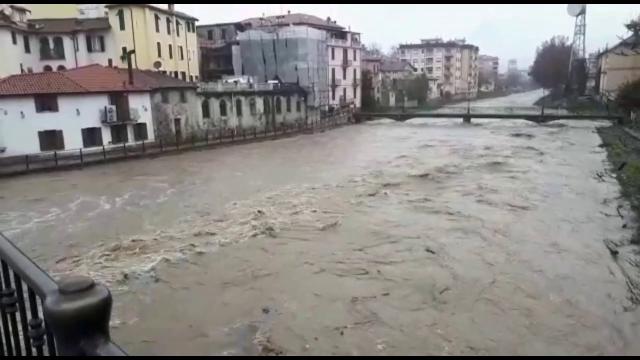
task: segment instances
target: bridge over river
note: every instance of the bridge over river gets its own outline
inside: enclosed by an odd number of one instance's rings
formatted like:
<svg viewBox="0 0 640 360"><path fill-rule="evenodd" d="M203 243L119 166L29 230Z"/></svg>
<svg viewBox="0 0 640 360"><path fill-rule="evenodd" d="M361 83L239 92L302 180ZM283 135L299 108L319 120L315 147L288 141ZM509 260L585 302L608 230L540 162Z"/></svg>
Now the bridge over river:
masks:
<svg viewBox="0 0 640 360"><path fill-rule="evenodd" d="M482 105L466 106L457 105L455 106L447 106L431 111L414 111L362 112L355 114L356 121L360 122L365 121L382 118L392 119L398 121L405 121L414 118L423 118L427 119L446 118L462 119L463 122L470 123L472 119L520 119L540 123L544 123L561 119L572 120L601 120L620 121L622 116L605 112L576 113L572 113L562 109L553 109L534 106L480 106Z"/></svg>

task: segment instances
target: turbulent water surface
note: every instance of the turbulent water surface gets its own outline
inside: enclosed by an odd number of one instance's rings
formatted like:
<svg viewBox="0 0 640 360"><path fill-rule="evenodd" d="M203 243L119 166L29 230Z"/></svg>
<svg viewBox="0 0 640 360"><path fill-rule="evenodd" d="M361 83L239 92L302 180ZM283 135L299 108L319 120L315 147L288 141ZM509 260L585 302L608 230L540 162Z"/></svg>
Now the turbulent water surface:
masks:
<svg viewBox="0 0 640 360"><path fill-rule="evenodd" d="M520 120L474 120L471 126L460 121L419 118L402 123L381 120L311 135L88 168L84 170L33 175L0 180L0 228L53 274L86 273L108 284L114 292L113 338L132 354L639 354L638 310L630 300L625 277L608 252L604 241L626 238L632 233L624 211L618 216L619 187L606 172L605 153L594 130L605 122L558 121L544 126ZM528 106L542 94L534 92L475 102L478 106Z"/></svg>

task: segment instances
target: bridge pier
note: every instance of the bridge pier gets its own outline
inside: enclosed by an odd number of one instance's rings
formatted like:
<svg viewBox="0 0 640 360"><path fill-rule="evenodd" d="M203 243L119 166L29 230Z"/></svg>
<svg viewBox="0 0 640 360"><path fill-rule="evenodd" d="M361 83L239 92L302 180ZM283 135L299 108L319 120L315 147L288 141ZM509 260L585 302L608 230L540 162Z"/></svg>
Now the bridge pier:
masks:
<svg viewBox="0 0 640 360"><path fill-rule="evenodd" d="M464 116L463 117L463 124L470 124L471 122L471 116L467 115L466 115Z"/></svg>

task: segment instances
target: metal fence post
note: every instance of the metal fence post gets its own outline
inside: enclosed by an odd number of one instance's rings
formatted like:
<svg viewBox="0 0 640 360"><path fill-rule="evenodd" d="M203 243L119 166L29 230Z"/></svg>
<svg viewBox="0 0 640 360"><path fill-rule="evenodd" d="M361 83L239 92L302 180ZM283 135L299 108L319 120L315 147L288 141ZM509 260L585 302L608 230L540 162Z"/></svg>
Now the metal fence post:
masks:
<svg viewBox="0 0 640 360"><path fill-rule="evenodd" d="M145 153L146 151L145 146L145 142L146 141L142 140L142 152Z"/></svg>
<svg viewBox="0 0 640 360"><path fill-rule="evenodd" d="M83 155L82 148L79 149L80 161L81 165L83 165Z"/></svg>
<svg viewBox="0 0 640 360"><path fill-rule="evenodd" d="M54 151L54 158L56 168L58 166L58 162L57 151Z"/></svg>
<svg viewBox="0 0 640 360"><path fill-rule="evenodd" d="M45 316L54 336L58 354L64 356L101 355L125 355L124 351L110 341L109 323L112 309L112 299L111 294L105 286L96 283L90 278L82 276L65 278L58 282L58 291L47 295L43 308Z"/></svg>
<svg viewBox="0 0 640 360"><path fill-rule="evenodd" d="M29 170L29 155L25 155L25 160L26 170Z"/></svg>
<svg viewBox="0 0 640 360"><path fill-rule="evenodd" d="M106 160L106 150L104 145L102 145L103 159Z"/></svg>
<svg viewBox="0 0 640 360"><path fill-rule="evenodd" d="M126 144L127 143L123 142L123 153L126 158L127 155Z"/></svg>

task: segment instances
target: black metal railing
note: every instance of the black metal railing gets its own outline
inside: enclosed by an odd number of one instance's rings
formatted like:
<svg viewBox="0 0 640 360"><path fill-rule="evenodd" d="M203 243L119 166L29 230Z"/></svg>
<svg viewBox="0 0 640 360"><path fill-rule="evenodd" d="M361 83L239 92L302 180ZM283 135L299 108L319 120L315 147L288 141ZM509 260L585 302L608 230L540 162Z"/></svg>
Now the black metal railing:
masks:
<svg viewBox="0 0 640 360"><path fill-rule="evenodd" d="M0 329L0 356L55 356L59 355L82 356L110 356L127 355L124 351L110 340L109 325L112 303L111 295L108 289L89 278L80 276L66 278L57 282L27 256L4 235L0 231L0 297L0 314L2 323Z"/></svg>

